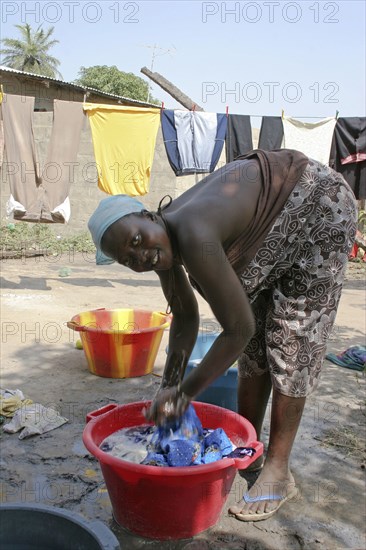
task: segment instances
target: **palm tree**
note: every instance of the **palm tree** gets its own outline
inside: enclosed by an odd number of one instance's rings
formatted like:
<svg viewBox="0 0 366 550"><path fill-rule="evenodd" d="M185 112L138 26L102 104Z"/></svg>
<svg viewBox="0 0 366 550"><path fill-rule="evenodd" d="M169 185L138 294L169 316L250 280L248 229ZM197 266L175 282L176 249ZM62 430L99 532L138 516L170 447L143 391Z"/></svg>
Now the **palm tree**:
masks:
<svg viewBox="0 0 366 550"><path fill-rule="evenodd" d="M3 64L11 68L45 76L52 78L58 77L62 79L62 76L57 68L60 64L59 60L49 55L48 50L60 41L50 39L55 27L50 27L46 32L39 26L35 32L28 23L24 25L15 25L19 30L22 36L20 40L17 39L5 38L1 40L5 48L1 49L0 53L5 56L3 59Z"/></svg>

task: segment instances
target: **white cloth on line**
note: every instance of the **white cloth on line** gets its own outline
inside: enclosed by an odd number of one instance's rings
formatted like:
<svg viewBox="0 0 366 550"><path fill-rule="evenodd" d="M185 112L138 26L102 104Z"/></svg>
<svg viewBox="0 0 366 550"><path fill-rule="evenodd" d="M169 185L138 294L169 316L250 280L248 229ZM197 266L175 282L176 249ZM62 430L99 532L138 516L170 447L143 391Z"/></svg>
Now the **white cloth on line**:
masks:
<svg viewBox="0 0 366 550"><path fill-rule="evenodd" d="M332 141L335 126L337 121L335 117L329 117L313 123L300 121L300 120L284 116L283 120L284 136L282 144L282 148L293 149L300 151L310 158L322 163L329 166L329 160Z"/></svg>

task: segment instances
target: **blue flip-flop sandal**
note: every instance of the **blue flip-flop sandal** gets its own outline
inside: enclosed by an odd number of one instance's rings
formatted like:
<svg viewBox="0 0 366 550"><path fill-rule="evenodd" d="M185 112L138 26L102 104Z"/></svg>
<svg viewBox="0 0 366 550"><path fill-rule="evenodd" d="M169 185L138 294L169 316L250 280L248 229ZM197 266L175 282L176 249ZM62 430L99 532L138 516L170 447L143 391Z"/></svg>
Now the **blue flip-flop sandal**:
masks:
<svg viewBox="0 0 366 550"><path fill-rule="evenodd" d="M286 495L263 495L254 497L250 497L248 493L244 493L243 498L244 502L248 504L256 502L265 501L278 501L278 505L274 509L269 512L245 514L237 513L231 514L238 520L247 522L252 521L259 521L267 519L276 513L281 506L287 501L298 495L298 490L296 486Z"/></svg>

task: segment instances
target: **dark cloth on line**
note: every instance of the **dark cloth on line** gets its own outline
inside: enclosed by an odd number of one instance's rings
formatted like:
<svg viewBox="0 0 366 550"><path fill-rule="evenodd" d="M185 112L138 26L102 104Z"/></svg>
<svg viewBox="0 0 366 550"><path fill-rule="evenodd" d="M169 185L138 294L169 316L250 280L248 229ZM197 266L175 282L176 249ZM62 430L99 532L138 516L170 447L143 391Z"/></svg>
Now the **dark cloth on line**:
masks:
<svg viewBox="0 0 366 550"><path fill-rule="evenodd" d="M253 149L252 134L250 116L246 115L232 115L228 114L228 123L226 137L226 162L231 162L241 155L243 155L249 152Z"/></svg>
<svg viewBox="0 0 366 550"><path fill-rule="evenodd" d="M259 138L258 148L267 151L275 150L281 148L284 132L282 119L281 117L263 116L262 119Z"/></svg>
<svg viewBox="0 0 366 550"><path fill-rule="evenodd" d="M356 199L362 199L366 198L366 117L340 117L337 121L333 136L329 164L332 168L341 174L350 186L355 195Z"/></svg>
<svg viewBox="0 0 366 550"><path fill-rule="evenodd" d="M171 167L175 174L178 175L182 170L182 164L180 158L177 142L178 139L174 120L174 110L167 110L163 109L161 116L161 124L163 136L164 143L168 160Z"/></svg>

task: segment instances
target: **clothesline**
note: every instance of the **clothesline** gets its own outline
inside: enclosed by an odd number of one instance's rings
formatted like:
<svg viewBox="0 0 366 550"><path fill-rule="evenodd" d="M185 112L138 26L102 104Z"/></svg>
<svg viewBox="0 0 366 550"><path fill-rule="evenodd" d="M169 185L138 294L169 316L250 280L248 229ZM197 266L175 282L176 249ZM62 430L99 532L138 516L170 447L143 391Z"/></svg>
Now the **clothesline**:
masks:
<svg viewBox="0 0 366 550"><path fill-rule="evenodd" d="M316 116L309 116L295 115L291 115L292 118L305 119L322 119L327 118L332 115ZM251 114L247 116L258 118L261 118L265 116L282 116L280 115L266 115L260 114L262 115L256 114ZM41 98L35 97L35 99L44 99L46 98ZM180 110L178 109L172 109L175 110Z"/></svg>
<svg viewBox="0 0 366 550"><path fill-rule="evenodd" d="M291 115L291 117L301 119L321 119L329 117L331 115L323 116L309 116L295 115ZM281 116L279 115L273 115L253 114L249 114L248 116L257 118L261 118L265 116ZM42 100L48 99L51 101L53 100L50 98L46 98L42 97L34 96L35 99ZM90 92L86 92L84 95L84 99L83 102L85 103L87 98L90 94ZM162 102L161 110L165 110L165 106L164 102ZM227 105L226 109L226 113L228 116L229 112L229 108ZM339 112L340 111L336 111L336 113L335 117L338 118ZM0 84L1 88L0 87L2 93L3 91L3 86L1 85ZM282 109L282 117L284 116L284 112ZM180 110L178 109L172 109L175 110Z"/></svg>
<svg viewBox="0 0 366 550"><path fill-rule="evenodd" d="M329 115L319 116L311 116L295 115L291 115L292 118L303 119L317 119L321 120L322 119L327 118L332 115L327 114ZM261 118L271 116L281 116L281 114L270 115L256 114L249 114L248 116L256 118ZM49 99L49 101L54 101L50 98L48 98L33 96L36 98L34 99L42 100ZM164 107L161 107L161 109L165 109L165 105ZM172 109L175 110L180 110L178 109ZM337 117L337 112L336 115Z"/></svg>
<svg viewBox="0 0 366 550"><path fill-rule="evenodd" d="M303 119L320 119L327 118L331 115L323 116L309 116L295 115L291 115L292 118ZM273 115L253 114L249 114L248 116L256 118L262 118L265 116L281 116L279 115ZM90 92L85 92L83 102L85 103L90 94ZM53 100L50 98L46 98L42 97L34 96L35 99L41 100L48 99L51 101ZM229 113L229 108L230 107L226 106L226 115L230 114ZM165 105L162 101L161 110L165 110ZM337 109L335 116L335 118L338 118L339 112ZM3 92L3 87L4 86L0 85L0 90L2 94ZM282 109L282 119L284 115L284 112ZM179 110L177 109L172 109L175 110Z"/></svg>
<svg viewBox="0 0 366 550"><path fill-rule="evenodd" d="M306 119L322 119L327 118L331 115L321 116L309 116L295 115L291 115L292 119L293 118L301 119L299 118ZM282 116L280 115L265 115L251 114L250 117L256 117L261 118L265 116Z"/></svg>

